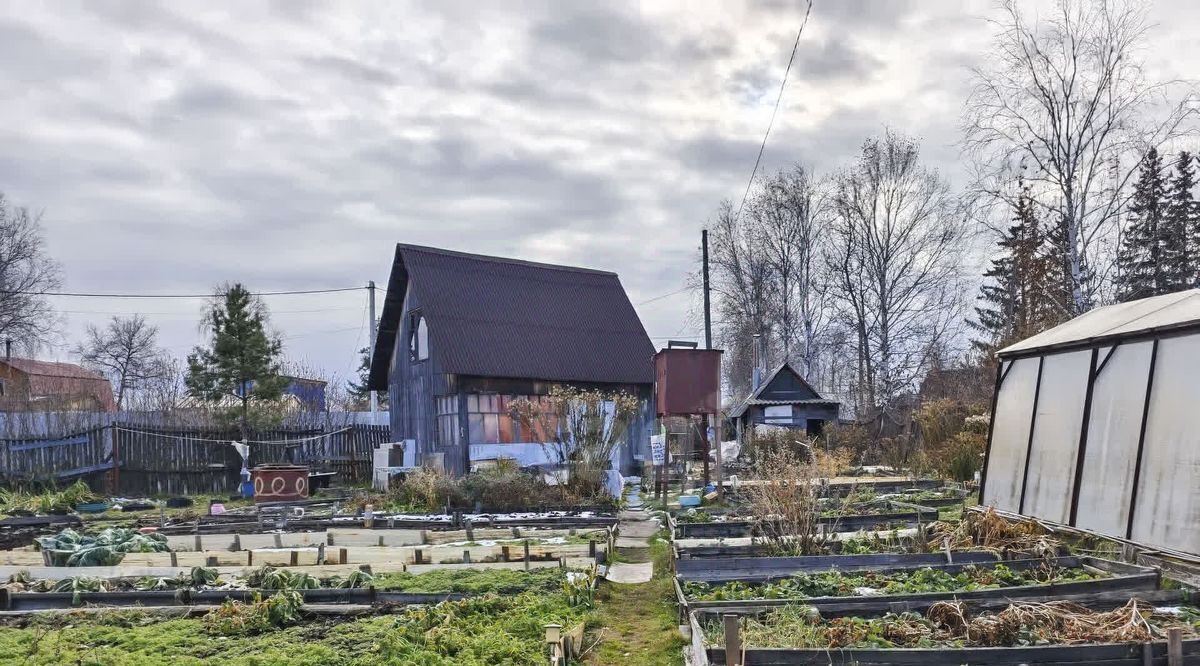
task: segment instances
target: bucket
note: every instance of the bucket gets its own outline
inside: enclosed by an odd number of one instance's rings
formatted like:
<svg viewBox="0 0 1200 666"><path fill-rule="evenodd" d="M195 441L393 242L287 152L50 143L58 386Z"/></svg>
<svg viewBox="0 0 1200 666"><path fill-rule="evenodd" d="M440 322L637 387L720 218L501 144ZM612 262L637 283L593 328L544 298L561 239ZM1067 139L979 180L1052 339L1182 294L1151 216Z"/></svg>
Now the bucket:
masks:
<svg viewBox="0 0 1200 666"><path fill-rule="evenodd" d="M308 497L308 467L288 464L269 464L257 466L250 471L255 503L299 501Z"/></svg>

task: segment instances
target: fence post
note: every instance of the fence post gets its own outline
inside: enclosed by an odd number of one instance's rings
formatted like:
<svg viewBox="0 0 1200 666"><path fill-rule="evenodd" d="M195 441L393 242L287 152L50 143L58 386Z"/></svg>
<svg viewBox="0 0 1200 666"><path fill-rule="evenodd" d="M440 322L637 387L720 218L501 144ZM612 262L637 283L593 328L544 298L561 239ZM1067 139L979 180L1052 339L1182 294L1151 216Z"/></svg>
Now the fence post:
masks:
<svg viewBox="0 0 1200 666"><path fill-rule="evenodd" d="M738 666L741 662L741 642L739 622L739 617L736 613L723 614L723 626L725 649L725 662L727 666Z"/></svg>

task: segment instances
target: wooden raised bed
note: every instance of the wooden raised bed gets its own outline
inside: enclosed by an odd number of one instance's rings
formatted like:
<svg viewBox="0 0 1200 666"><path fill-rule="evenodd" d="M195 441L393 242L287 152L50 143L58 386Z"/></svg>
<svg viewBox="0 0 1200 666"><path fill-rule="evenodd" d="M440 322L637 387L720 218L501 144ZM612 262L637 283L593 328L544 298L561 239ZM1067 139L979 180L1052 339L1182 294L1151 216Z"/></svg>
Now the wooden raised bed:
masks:
<svg viewBox="0 0 1200 666"><path fill-rule="evenodd" d="M744 656L743 666L824 666L837 665L874 666L893 665L907 666L1010 665L1064 666L1089 663L1095 666L1168 666L1167 644L1164 640L1148 643L1031 646L1027 647L907 648L883 649L831 648L765 648L739 645L738 657ZM1184 596L1178 591L1156 591L1136 594L1112 591L1079 595L1026 598L1021 601L1040 602L1064 600L1098 611L1111 610L1125 605L1132 596L1157 605L1170 606L1183 604ZM889 599L876 599L849 602L806 600L802 604L816 607L823 618L848 616L877 617L892 612L912 611L924 613L933 601L898 604ZM689 614L688 621L691 632L689 651L690 661L694 666L723 665L730 663L726 660L726 645L712 646L706 644L703 627L706 622L731 616L727 610L699 609ZM963 603L974 612L1002 610L1010 604L1010 599L969 599ZM1182 641L1183 664L1200 664L1200 640ZM767 608L739 610L736 615L757 615L765 613Z"/></svg>
<svg viewBox="0 0 1200 666"><path fill-rule="evenodd" d="M817 555L812 556L711 558L682 560L676 564L676 575L682 581L723 582L735 581L756 582L788 577L801 572L878 570L897 571L927 567L943 568L996 563L1001 560L995 553L984 551L951 552L949 559L945 553L909 554Z"/></svg>
<svg viewBox="0 0 1200 666"><path fill-rule="evenodd" d="M818 524L827 529L847 531L872 530L879 526L902 528L914 527L938 520L937 510L909 511L867 515L856 515L818 518ZM673 526L673 537L677 539L696 538L730 538L762 535L761 526L755 521L733 521L702 523L683 523L672 520Z"/></svg>
<svg viewBox="0 0 1200 666"><path fill-rule="evenodd" d="M856 599L880 599L895 603L924 602L949 600L1014 599L1120 591L1128 595L1157 589L1160 575L1156 569L1090 557L1060 557L1054 559L1055 565L1063 568L1088 567L1111 575L1100 579L962 591L914 593L871 597L823 597L776 599L725 600L692 600L685 596L678 575L673 581L682 618L690 610L705 609L752 609L838 600L845 601ZM902 571L928 567L954 573L971 564L956 564L880 566L872 567L877 572ZM739 580L747 582L763 582L787 576L777 569L766 575L731 577L715 575L712 582L723 583ZM1028 569L1040 566L1046 561L1041 559L1026 559L1001 562L1012 569ZM796 570L810 572L822 570L816 567ZM693 576L690 581L710 582Z"/></svg>

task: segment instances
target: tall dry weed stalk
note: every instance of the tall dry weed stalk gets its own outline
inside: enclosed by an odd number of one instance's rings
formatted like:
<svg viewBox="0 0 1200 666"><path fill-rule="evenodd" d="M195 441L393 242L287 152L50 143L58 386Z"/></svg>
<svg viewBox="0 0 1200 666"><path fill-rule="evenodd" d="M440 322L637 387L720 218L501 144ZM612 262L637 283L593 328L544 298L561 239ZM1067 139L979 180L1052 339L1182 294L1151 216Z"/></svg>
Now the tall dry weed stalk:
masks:
<svg viewBox="0 0 1200 666"><path fill-rule="evenodd" d="M757 521L759 531L771 550L783 554L808 555L826 552L828 539L820 524L818 503L820 474L815 463L804 460L792 449L762 450L756 465L757 482L745 485L745 491Z"/></svg>

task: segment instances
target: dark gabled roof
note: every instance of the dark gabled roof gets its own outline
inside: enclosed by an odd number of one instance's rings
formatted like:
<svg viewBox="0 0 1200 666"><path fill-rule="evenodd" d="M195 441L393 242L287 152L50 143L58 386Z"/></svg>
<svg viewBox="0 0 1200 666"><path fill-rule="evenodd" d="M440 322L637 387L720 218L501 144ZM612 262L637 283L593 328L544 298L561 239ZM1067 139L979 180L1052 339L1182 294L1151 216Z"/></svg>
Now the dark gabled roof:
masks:
<svg viewBox="0 0 1200 666"><path fill-rule="evenodd" d="M405 293L412 288L428 326L431 349L443 372L462 375L603 383L652 384L654 348L616 273L573 267L544 264L398 243L383 309L368 383L375 390L385 389L395 340L402 324Z"/></svg>
<svg viewBox="0 0 1200 666"><path fill-rule="evenodd" d="M839 401L822 398L819 394L790 363L785 362L764 378L758 388L754 391L741 403L730 411L729 418L737 418L744 414L748 407L754 405L815 404L826 404L840 405ZM762 395L780 373L786 370L794 375L797 380L817 398L789 400L776 400L762 399Z"/></svg>

